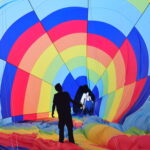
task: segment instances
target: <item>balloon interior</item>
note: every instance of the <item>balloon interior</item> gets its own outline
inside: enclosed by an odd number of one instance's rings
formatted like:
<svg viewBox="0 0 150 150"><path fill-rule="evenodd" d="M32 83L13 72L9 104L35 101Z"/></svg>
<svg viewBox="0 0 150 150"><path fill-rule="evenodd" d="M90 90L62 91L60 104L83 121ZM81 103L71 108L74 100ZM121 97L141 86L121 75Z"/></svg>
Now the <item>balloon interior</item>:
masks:
<svg viewBox="0 0 150 150"><path fill-rule="evenodd" d="M146 150L150 149L150 96L150 64L149 60L150 52L150 0L134 1L136 0L0 0L0 149L5 150L82 150ZM57 83L61 83L64 91L68 91L72 99L77 102L82 103L83 107L77 107L70 103L72 112L74 136L76 145L68 142L68 133L65 127L65 142L62 144L57 141L59 135L57 114L55 111L55 118L51 117L53 97L56 92L54 87Z"/></svg>

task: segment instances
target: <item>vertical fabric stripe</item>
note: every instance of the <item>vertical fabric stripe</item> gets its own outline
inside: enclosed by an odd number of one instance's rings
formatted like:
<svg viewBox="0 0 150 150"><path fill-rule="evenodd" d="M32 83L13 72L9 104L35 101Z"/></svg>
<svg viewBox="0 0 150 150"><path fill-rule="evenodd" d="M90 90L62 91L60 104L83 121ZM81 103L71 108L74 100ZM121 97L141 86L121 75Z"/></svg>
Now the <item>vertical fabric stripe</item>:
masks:
<svg viewBox="0 0 150 150"><path fill-rule="evenodd" d="M41 82L43 82L39 79L31 75L30 74L29 78L26 91L24 104L24 108L23 112L24 114L28 114L37 113L39 103L39 99L41 87Z"/></svg>
<svg viewBox="0 0 150 150"><path fill-rule="evenodd" d="M16 73L17 68L14 66L8 63L7 63L5 68L2 81L1 88L1 106L2 116L3 118L10 117L11 117L11 94L14 80Z"/></svg>
<svg viewBox="0 0 150 150"><path fill-rule="evenodd" d="M37 113L43 113L51 111L50 110L51 104L52 102L50 100L50 96L54 94L53 92L52 94L52 86L49 84L43 81L41 85L41 88L39 100Z"/></svg>
<svg viewBox="0 0 150 150"><path fill-rule="evenodd" d="M19 69L18 69L16 73L16 74L13 85L11 95L11 114L12 116L23 115L23 109L25 97L26 90L29 76L29 74Z"/></svg>

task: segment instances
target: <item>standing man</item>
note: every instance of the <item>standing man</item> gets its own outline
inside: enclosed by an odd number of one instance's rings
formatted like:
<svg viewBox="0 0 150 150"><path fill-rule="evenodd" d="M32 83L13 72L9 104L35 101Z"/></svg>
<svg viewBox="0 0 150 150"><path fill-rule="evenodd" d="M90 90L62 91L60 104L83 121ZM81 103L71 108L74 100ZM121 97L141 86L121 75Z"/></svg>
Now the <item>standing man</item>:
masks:
<svg viewBox="0 0 150 150"><path fill-rule="evenodd" d="M69 93L65 92L63 92L62 86L58 83L59 84L55 85L55 88L58 93L57 92L54 96L52 110L52 117L54 117L55 106L57 109L59 121L58 125L59 129L59 142L64 142L64 126L66 125L68 130L69 142L74 143L73 130L73 126L71 113L70 102L71 102L75 103L74 102L70 97Z"/></svg>

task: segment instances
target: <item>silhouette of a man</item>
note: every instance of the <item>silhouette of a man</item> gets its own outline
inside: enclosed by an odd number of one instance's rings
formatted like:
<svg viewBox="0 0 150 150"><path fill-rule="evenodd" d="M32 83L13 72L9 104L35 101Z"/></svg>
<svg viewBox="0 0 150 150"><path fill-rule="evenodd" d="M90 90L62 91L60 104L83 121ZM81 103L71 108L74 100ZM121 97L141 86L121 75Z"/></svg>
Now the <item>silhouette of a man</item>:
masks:
<svg viewBox="0 0 150 150"><path fill-rule="evenodd" d="M65 92L64 93L62 87L60 84L57 84L56 86L55 84L55 88L58 93L57 92L54 96L52 110L52 117L54 117L55 106L57 109L59 121L58 125L59 129L59 142L64 142L64 126L66 125L68 130L69 142L70 142L74 143L73 130L73 126L71 113L70 102L71 102L75 103L74 102L70 97L69 93Z"/></svg>

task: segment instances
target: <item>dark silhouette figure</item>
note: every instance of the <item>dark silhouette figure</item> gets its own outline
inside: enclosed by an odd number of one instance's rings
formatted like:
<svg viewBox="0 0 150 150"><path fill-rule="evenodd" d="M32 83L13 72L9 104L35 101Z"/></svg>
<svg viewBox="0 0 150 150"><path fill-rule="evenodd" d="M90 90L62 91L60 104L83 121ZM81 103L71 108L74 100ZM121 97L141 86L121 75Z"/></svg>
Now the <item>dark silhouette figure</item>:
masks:
<svg viewBox="0 0 150 150"><path fill-rule="evenodd" d="M76 103L70 98L70 97L69 93L65 92L63 92L62 86L59 84L58 83L55 87L55 88L58 93L57 92L54 96L52 110L52 117L54 117L55 106L57 109L59 121L58 125L59 129L59 142L63 142L64 140L64 126L66 125L68 130L69 142L70 142L74 143L73 130L73 126L71 113L70 102ZM82 105L75 103L79 106L83 106Z"/></svg>

